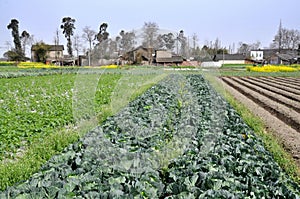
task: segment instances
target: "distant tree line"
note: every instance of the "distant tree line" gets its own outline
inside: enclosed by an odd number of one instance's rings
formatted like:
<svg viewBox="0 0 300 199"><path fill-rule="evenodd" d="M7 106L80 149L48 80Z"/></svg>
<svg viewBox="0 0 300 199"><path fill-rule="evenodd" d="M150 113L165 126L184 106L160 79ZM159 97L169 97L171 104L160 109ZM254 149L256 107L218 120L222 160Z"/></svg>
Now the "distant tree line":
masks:
<svg viewBox="0 0 300 199"><path fill-rule="evenodd" d="M211 59L215 54L226 54L234 52L235 44L231 47L227 48L221 45L221 41L218 37L213 41L206 41L201 49L198 44L198 37L195 33L190 37L186 36L184 30L166 32L161 31L157 23L153 22L145 22L142 28L142 34L137 35L136 30L129 31L121 30L117 36L113 38L108 31L109 23L100 23L98 31L92 30L89 26L85 26L82 31L82 35L75 34L76 29L75 24L76 20L70 17L63 17L61 23L60 28L67 41L67 51L70 57L73 57L73 51L77 52L77 57L81 51L88 57L89 65L91 64L91 58L96 59L111 59L123 54L134 49L139 42L144 48L155 49L162 49L171 51L188 59L192 59L200 61ZM39 61L45 61L46 57L47 47L43 41L34 42L33 35L30 35L25 29L20 35L19 30L19 23L17 19L12 19L7 28L11 31L13 39L14 47L6 52L4 56L10 60L19 61L30 59L25 57L26 51L26 46L35 44L37 56ZM290 30L282 27L281 22L279 28L274 38L271 48L285 49L284 48L294 49L298 47L300 43L300 32L294 29ZM254 43L239 42L237 48L237 53L246 54L251 50L260 48L261 43L258 41ZM58 29L54 41L55 45L59 45Z"/></svg>

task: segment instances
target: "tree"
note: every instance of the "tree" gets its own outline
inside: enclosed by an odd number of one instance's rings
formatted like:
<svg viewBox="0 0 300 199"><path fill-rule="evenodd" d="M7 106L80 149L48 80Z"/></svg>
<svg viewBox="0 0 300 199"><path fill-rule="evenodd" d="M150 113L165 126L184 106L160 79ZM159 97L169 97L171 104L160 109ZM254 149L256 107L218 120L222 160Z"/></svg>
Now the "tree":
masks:
<svg viewBox="0 0 300 199"><path fill-rule="evenodd" d="M159 26L154 22L145 22L143 28L143 46L150 48L155 48L157 45L157 39L156 41L158 34Z"/></svg>
<svg viewBox="0 0 300 199"><path fill-rule="evenodd" d="M31 49L35 51L35 57L36 55L35 60L36 58L37 62L40 62L45 63L47 58L47 52L49 51L50 47L50 46L41 41L42 42L39 42L35 44L33 49Z"/></svg>
<svg viewBox="0 0 300 199"><path fill-rule="evenodd" d="M135 33L133 31L129 32L125 32L124 30L121 30L119 34L120 36L121 37L117 38L117 42L119 43L120 50L122 54L133 49L131 48L134 48L135 42Z"/></svg>
<svg viewBox="0 0 300 199"><path fill-rule="evenodd" d="M168 34L159 35L157 40L158 40L159 45L157 46L160 48L166 48L168 50L173 51L173 50L175 46L175 38L173 34L172 33L168 33Z"/></svg>
<svg viewBox="0 0 300 199"><path fill-rule="evenodd" d="M24 57L23 56L19 56L21 55L15 52L17 51L11 50L10 50L6 52L2 55L6 58L7 58L8 61L19 61L23 60Z"/></svg>
<svg viewBox="0 0 300 199"><path fill-rule="evenodd" d="M78 59L79 52L81 48L82 44L81 43L80 36L76 34L74 37L74 41L73 44L74 50L76 51L76 55Z"/></svg>
<svg viewBox="0 0 300 199"><path fill-rule="evenodd" d="M22 51L24 56L26 55L26 47L28 43L31 38L30 34L26 31L23 31L21 34L21 35L20 39L23 47Z"/></svg>
<svg viewBox="0 0 300 199"><path fill-rule="evenodd" d="M239 46L237 50L237 53L241 54L245 54L245 55L249 54L251 50L255 50L259 49L259 48L261 44L261 42L259 41L256 42L251 44L251 43L249 44L241 42L239 42Z"/></svg>
<svg viewBox="0 0 300 199"><path fill-rule="evenodd" d="M108 24L106 23L102 23L99 28L99 32L96 34L95 39L96 40L98 41L95 48L94 55L96 58L100 58L100 59L104 58L105 55L109 45L108 36L109 38L109 33L107 32Z"/></svg>
<svg viewBox="0 0 300 199"><path fill-rule="evenodd" d="M12 30L13 41L15 46L15 52L20 56L15 56L21 58L22 60L24 56L23 54L20 38L19 31L19 27L18 25L19 23L17 19L12 19L10 23L7 27L7 28Z"/></svg>
<svg viewBox="0 0 300 199"><path fill-rule="evenodd" d="M61 24L60 28L63 29L63 35L64 33L66 40L67 38L67 49L68 53L71 57L73 56L72 43L71 37L73 36L75 27L74 25L75 21L75 19L73 19L70 17L64 17L62 20L62 26Z"/></svg>
<svg viewBox="0 0 300 199"><path fill-rule="evenodd" d="M280 53L281 48L282 49L296 49L300 43L300 33L298 30L292 29L283 28L280 26L278 31L276 35L274 37L273 43L271 44L271 48L277 48Z"/></svg>
<svg viewBox="0 0 300 199"><path fill-rule="evenodd" d="M108 39L109 33L107 32L108 24L106 23L102 23L99 28L99 30L98 34L96 34L95 38L99 43L97 44L100 44L104 41Z"/></svg>
<svg viewBox="0 0 300 199"><path fill-rule="evenodd" d="M180 54L183 56L187 56L187 39L184 35L184 31L182 30L180 30L179 35L178 33L177 39L180 43Z"/></svg>
<svg viewBox="0 0 300 199"><path fill-rule="evenodd" d="M87 41L89 44L88 60L88 64L90 67L91 61L91 56L92 42L95 37L96 33L97 32L91 29L90 28L89 26L85 26L83 29L83 36L82 34L83 39Z"/></svg>

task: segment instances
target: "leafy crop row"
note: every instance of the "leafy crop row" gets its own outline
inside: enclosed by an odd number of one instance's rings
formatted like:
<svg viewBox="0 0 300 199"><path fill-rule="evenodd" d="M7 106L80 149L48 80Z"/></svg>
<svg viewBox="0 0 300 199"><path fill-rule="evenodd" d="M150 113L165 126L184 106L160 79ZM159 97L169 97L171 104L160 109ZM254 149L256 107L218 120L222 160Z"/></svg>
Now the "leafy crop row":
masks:
<svg viewBox="0 0 300 199"><path fill-rule="evenodd" d="M113 117L108 118L103 124L90 132L78 142L67 147L62 154L55 156L43 166L40 172L33 175L31 179L9 188L0 194L1 198L17 197L28 198L67 198L71 197L82 198L299 198L299 187L286 176L275 162L272 157L264 148L262 143L236 113L209 85L201 75L190 75L186 76L172 75L151 88Z"/></svg>

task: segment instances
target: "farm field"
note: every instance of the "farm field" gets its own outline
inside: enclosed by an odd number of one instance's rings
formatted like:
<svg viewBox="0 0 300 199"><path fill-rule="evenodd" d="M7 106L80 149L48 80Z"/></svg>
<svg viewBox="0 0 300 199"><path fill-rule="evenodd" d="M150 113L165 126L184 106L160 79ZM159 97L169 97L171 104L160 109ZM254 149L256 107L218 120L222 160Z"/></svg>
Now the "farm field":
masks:
<svg viewBox="0 0 300 199"><path fill-rule="evenodd" d="M19 181L26 179L35 172L53 155L59 153L67 146L75 141L104 120L108 116L113 114L161 78L161 75L151 71L141 73L140 71L131 72L115 70L71 69L49 70L39 69L13 70L5 68L0 73L0 113L0 139L0 190ZM116 96L122 94L121 100L113 100Z"/></svg>
<svg viewBox="0 0 300 199"><path fill-rule="evenodd" d="M300 131L300 78L298 77L221 77L222 80L226 85L229 91L239 100L255 112L258 116L264 120L268 127L280 140L284 146L291 155L300 167L300 139L299 135Z"/></svg>
<svg viewBox="0 0 300 199"><path fill-rule="evenodd" d="M103 121L100 125L90 131L78 141L65 148L62 153L52 157L42 168L29 179L7 189L0 193L1 198L28 198L32 197L41 198L66 198L70 197L83 198L221 198L299 198L299 186L288 177L274 160L272 156L264 147L262 142L231 106L214 90L201 74L170 74L136 98L119 111L115 109L112 116ZM118 79L116 85L130 84L136 76ZM119 104L122 93L128 91L128 87L118 94L112 91L110 96ZM85 107L80 104L74 107L79 109L77 118L86 117L79 110ZM82 75L77 82L86 81Z"/></svg>

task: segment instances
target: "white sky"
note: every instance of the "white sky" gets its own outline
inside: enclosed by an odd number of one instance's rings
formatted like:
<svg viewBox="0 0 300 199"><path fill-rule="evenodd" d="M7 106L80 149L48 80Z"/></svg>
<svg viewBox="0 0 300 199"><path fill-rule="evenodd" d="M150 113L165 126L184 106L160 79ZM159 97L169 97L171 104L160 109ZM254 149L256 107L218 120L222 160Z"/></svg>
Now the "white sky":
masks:
<svg viewBox="0 0 300 199"><path fill-rule="evenodd" d="M69 16L76 20L75 25L76 29L75 34L82 35L82 31L83 27L88 26L98 32L100 24L104 22L108 23L108 31L111 36L116 36L123 29L127 31L141 28L145 22L156 22L160 28L175 31L184 30L186 36L190 36L195 33L198 35L200 47L206 40L213 41L218 37L221 41L223 47L227 47L234 42L237 48L239 42L253 43L260 40L262 47L268 47L277 31L281 19L284 28L300 30L299 12L300 4L300 0L192 0L185 0L183 1L169 0L85 0L81 1L73 0L0 0L0 58L7 49L6 46L7 40L13 44L11 30L6 29L12 18L19 20L19 29L20 33L25 30L34 36L35 40L53 44L55 32L58 28L60 33L60 44L66 44L66 40L62 34L60 27L62 17Z"/></svg>

